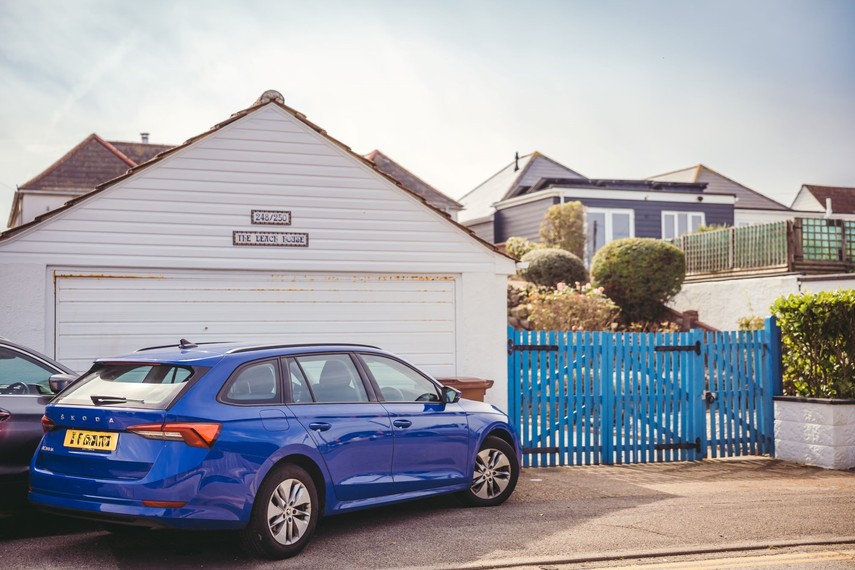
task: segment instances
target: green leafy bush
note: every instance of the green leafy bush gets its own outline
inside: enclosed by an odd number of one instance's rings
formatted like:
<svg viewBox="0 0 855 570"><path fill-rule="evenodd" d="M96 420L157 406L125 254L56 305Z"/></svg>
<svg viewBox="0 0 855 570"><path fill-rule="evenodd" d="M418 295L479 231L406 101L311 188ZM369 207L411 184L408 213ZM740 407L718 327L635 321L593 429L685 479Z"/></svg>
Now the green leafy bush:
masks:
<svg viewBox="0 0 855 570"><path fill-rule="evenodd" d="M522 237L515 236L507 239L505 243L505 251L510 255L520 260L524 255L537 248L541 245Z"/></svg>
<svg viewBox="0 0 855 570"><path fill-rule="evenodd" d="M701 226L697 229L697 233L704 233L726 229L729 227L723 224L713 224L711 225Z"/></svg>
<svg viewBox="0 0 855 570"><path fill-rule="evenodd" d="M593 287L589 284L582 285L578 283L571 287L559 282L557 289L540 289L529 294L529 321L537 330L591 331L613 330L620 309L599 289Z"/></svg>
<svg viewBox="0 0 855 570"><path fill-rule="evenodd" d="M527 268L519 271L520 277L534 284L553 288L560 282L568 283L587 282L587 272L581 259L570 252L560 249L548 248L534 249L523 256L521 261L529 264Z"/></svg>
<svg viewBox="0 0 855 570"><path fill-rule="evenodd" d="M741 331L753 331L762 330L765 325L764 318L757 316L752 315L741 317L737 320L738 330Z"/></svg>
<svg viewBox="0 0 855 570"><path fill-rule="evenodd" d="M788 395L819 398L855 398L855 289L841 290L831 292L793 294L777 299L772 307L772 312L778 319L782 334L783 354L782 358L783 368L784 392Z"/></svg>
<svg viewBox="0 0 855 570"><path fill-rule="evenodd" d="M596 253L592 262L591 275L595 286L604 288L605 294L619 306L625 319L630 322L637 321L656 321L666 302L680 291L686 272L685 255L680 249L662 240L646 238L627 238L609 242Z"/></svg>
<svg viewBox="0 0 855 570"><path fill-rule="evenodd" d="M576 201L551 206L547 211L541 223L539 235L545 247L563 249L581 258L584 254L584 248L586 241L584 226L584 207L580 202Z"/></svg>

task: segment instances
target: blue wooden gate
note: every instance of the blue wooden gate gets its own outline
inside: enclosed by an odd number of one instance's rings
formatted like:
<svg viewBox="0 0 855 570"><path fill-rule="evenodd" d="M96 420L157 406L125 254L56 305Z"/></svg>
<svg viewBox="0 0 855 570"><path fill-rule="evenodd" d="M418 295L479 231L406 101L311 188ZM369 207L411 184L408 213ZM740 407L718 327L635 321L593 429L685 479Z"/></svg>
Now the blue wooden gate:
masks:
<svg viewBox="0 0 855 570"><path fill-rule="evenodd" d="M780 393L780 333L772 318L764 330L751 332L624 333L590 332L518 331L508 328L509 414L522 437L525 466L577 465L697 460L708 457L772 454L774 450L772 394Z"/></svg>

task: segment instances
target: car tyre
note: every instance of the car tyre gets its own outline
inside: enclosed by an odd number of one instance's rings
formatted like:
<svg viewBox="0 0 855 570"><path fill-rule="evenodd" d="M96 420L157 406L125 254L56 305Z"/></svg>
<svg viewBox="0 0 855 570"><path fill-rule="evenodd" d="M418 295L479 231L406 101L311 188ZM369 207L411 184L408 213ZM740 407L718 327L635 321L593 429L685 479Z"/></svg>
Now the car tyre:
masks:
<svg viewBox="0 0 855 570"><path fill-rule="evenodd" d="M247 527L239 533L240 543L245 552L254 558L281 559L292 557L302 551L311 539L320 516L317 490L311 476L299 466L290 464L283 464L274 468L264 480L255 498L249 523Z"/></svg>
<svg viewBox="0 0 855 570"><path fill-rule="evenodd" d="M518 479L520 467L517 455L513 447L505 441L495 436L488 436L476 455L471 487L458 495L467 505L481 507L499 505L509 498L514 490Z"/></svg>

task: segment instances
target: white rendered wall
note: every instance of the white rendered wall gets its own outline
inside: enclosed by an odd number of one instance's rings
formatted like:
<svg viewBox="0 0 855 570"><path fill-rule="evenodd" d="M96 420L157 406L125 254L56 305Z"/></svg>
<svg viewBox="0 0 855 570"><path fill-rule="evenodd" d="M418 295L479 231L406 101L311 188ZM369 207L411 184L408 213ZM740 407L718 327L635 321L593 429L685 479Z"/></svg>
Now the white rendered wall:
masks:
<svg viewBox="0 0 855 570"><path fill-rule="evenodd" d="M779 221L793 220L795 212L787 211L759 210L737 209L734 210L734 226L761 224Z"/></svg>
<svg viewBox="0 0 855 570"><path fill-rule="evenodd" d="M770 305L780 296L798 292L799 283L796 275L690 283L684 284L682 290L668 305L679 311L697 310L701 321L721 330L736 330L739 318L753 315L763 317L770 316Z"/></svg>
<svg viewBox="0 0 855 570"><path fill-rule="evenodd" d="M22 203L22 214L20 224L28 223L37 217L60 207L79 194L60 194L27 192L23 194Z"/></svg>
<svg viewBox="0 0 855 570"><path fill-rule="evenodd" d="M770 307L778 297L803 291L814 292L855 288L855 275L849 274L818 276L788 275L689 283L684 284L681 291L668 305L679 311L697 310L701 321L721 330L736 330L739 318L749 316L767 317L771 314Z"/></svg>
<svg viewBox="0 0 855 570"><path fill-rule="evenodd" d="M826 468L843 470L855 468L855 403L833 405L814 400L802 401L794 400L778 400L774 401L775 419L775 454L777 459Z"/></svg>
<svg viewBox="0 0 855 570"><path fill-rule="evenodd" d="M44 264L6 261L0 259L0 336L5 337L13 342L25 345L46 354L48 343L46 321L50 318L47 313L47 299L50 292L52 304L52 291L47 291L46 269Z"/></svg>

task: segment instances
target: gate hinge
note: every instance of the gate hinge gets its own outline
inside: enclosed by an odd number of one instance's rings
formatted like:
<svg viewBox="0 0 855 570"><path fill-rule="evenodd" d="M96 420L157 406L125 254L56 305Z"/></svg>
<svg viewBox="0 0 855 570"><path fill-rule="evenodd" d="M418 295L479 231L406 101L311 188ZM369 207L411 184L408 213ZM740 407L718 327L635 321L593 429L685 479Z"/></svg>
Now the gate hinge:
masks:
<svg viewBox="0 0 855 570"><path fill-rule="evenodd" d="M698 355L702 354L701 353L701 341L697 341L692 345L663 346L655 346L654 350L658 352L694 352Z"/></svg>
<svg viewBox="0 0 855 570"><path fill-rule="evenodd" d="M693 449L700 454L701 450L701 439L697 437L694 443L684 443L662 444L658 444L654 446L654 449L658 451L661 450L674 450Z"/></svg>
<svg viewBox="0 0 855 570"><path fill-rule="evenodd" d="M559 453L560 450L559 447L545 447L541 448L523 447L523 454L531 455L534 454L548 454Z"/></svg>
<svg viewBox="0 0 855 570"><path fill-rule="evenodd" d="M512 339L508 339L508 354L510 355L517 351L535 351L550 352L554 351L557 352L559 348L557 345L537 345L525 344L515 345Z"/></svg>

